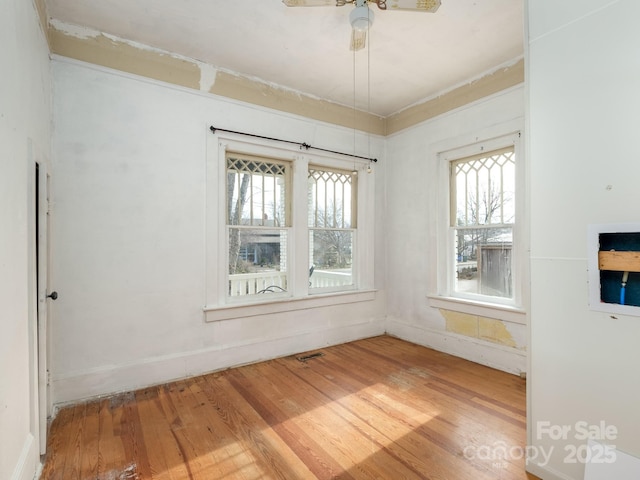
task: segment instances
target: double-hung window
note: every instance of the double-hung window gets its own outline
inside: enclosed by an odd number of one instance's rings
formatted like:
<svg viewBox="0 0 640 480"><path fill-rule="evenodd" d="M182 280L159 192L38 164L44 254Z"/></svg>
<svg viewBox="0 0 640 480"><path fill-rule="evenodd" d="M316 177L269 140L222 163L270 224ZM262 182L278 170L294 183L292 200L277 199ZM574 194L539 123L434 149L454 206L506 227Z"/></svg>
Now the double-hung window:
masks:
<svg viewBox="0 0 640 480"><path fill-rule="evenodd" d="M284 293L289 289L288 244L290 221L290 173L291 167L289 163L272 159L255 157L229 152L226 156L226 219L228 254L228 296L233 297L271 293Z"/></svg>
<svg viewBox="0 0 640 480"><path fill-rule="evenodd" d="M356 176L351 172L310 165L308 169L308 220L309 238L310 280L309 284L311 289L334 290L354 285L353 264L356 227Z"/></svg>
<svg viewBox="0 0 640 480"><path fill-rule="evenodd" d="M227 140L219 151L218 161L224 161L224 168L215 169L215 162L211 160L209 174L210 185L216 182L218 189L209 188L209 239L207 311L239 308L246 305L316 298L314 305L327 295L346 293L341 297L345 302L372 284L371 266L365 263L364 256L371 252L370 235L358 236L358 196L366 193L363 211L371 215L373 210L365 208L371 195L372 174L361 183L370 188L359 189L358 176L346 161L332 157L303 155L287 150ZM372 222L364 218L362 224L371 230ZM224 312L216 317L223 318Z"/></svg>
<svg viewBox="0 0 640 480"><path fill-rule="evenodd" d="M514 228L516 220L516 157L514 145L504 148L455 159L449 162L450 192L450 238L454 258L452 264L453 270L452 295L498 303L511 302L514 298Z"/></svg>

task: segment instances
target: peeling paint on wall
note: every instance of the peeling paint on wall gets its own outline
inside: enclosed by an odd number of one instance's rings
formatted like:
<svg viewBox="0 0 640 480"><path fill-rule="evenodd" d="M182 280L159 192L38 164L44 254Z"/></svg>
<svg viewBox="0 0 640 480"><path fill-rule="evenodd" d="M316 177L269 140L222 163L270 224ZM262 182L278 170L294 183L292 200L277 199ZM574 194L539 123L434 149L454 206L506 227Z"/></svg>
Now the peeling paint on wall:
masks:
<svg viewBox="0 0 640 480"><path fill-rule="evenodd" d="M100 32L85 27L68 24L62 22L56 19L51 19L49 24L49 28L55 32L64 33L64 35L74 37L80 39L84 39L95 38L99 36Z"/></svg>
<svg viewBox="0 0 640 480"><path fill-rule="evenodd" d="M70 29L66 25L64 30L58 30L54 24L50 30L51 45L53 53L134 74L198 90L200 86L200 70L197 64L174 56L156 51L143 49L128 42L121 41L113 37L99 33L95 35L86 29Z"/></svg>
<svg viewBox="0 0 640 480"><path fill-rule="evenodd" d="M524 350L526 346L526 339L519 339L509 327L509 323L501 320L479 316L471 314L440 309L440 312L445 319L447 332L453 333L513 348Z"/></svg>
<svg viewBox="0 0 640 480"><path fill-rule="evenodd" d="M524 64L523 60L495 71L441 95L385 118L362 111L354 112L352 107L334 103L257 79L222 70L211 65L87 28L68 24L52 19L49 25L49 36L52 53L197 90L297 115L378 135L389 135L523 82L524 78Z"/></svg>
<svg viewBox="0 0 640 480"><path fill-rule="evenodd" d="M211 65L204 63L199 63L200 71L200 91L207 92L211 93L215 84L218 70Z"/></svg>
<svg viewBox="0 0 640 480"><path fill-rule="evenodd" d="M499 320L483 317L478 317L478 336L480 339L515 348L517 346L511 334L506 327L504 322Z"/></svg>
<svg viewBox="0 0 640 480"><path fill-rule="evenodd" d="M85 27L80 27L53 20L49 28L52 53L98 65L213 94L329 123L379 135L385 135L385 122L384 118L361 111L356 112L354 126L354 113L352 107L337 104L255 79L219 69L211 65L96 31Z"/></svg>
<svg viewBox="0 0 640 480"><path fill-rule="evenodd" d="M488 96L524 82L524 60L519 60L517 63L485 75L472 82L458 87L437 97L413 106L387 117L386 134L392 134L424 121L430 119Z"/></svg>
<svg viewBox="0 0 640 480"><path fill-rule="evenodd" d="M440 310L446 321L446 330L450 332L476 338L479 336L478 327L478 317L474 315L446 310Z"/></svg>

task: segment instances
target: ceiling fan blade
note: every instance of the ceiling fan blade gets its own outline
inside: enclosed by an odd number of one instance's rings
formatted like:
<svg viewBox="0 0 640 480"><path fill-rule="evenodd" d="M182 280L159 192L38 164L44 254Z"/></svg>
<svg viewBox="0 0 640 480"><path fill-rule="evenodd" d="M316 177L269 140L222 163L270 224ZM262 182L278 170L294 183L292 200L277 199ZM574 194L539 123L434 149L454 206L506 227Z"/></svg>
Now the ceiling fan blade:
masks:
<svg viewBox="0 0 640 480"><path fill-rule="evenodd" d="M284 4L289 7L301 7L324 6L339 6L344 5L344 3L336 0L283 0Z"/></svg>
<svg viewBox="0 0 640 480"><path fill-rule="evenodd" d="M381 9L400 10L406 10L428 12L432 13L437 11L441 4L441 0L378 0L378 5Z"/></svg>
<svg viewBox="0 0 640 480"><path fill-rule="evenodd" d="M361 50L365 47L366 43L367 31L365 30L360 30L353 28L352 30L351 39L350 50L355 51Z"/></svg>

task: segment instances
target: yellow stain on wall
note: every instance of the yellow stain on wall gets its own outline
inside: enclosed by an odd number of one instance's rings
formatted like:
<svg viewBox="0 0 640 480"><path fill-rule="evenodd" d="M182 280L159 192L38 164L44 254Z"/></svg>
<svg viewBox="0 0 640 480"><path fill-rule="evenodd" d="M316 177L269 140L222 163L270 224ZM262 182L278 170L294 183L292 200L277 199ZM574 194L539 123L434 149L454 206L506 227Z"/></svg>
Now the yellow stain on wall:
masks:
<svg viewBox="0 0 640 480"><path fill-rule="evenodd" d="M453 90L421 103L412 106L386 117L386 134L390 135L432 118L468 104L524 82L524 60L520 60L512 65L495 71L470 83L461 86Z"/></svg>
<svg viewBox="0 0 640 480"><path fill-rule="evenodd" d="M385 119L379 116L360 111L354 112L352 108L323 100L314 98L273 86L257 82L242 76L220 71L216 76L216 80L209 90L210 93L281 111L288 112L325 122L350 128L354 128L378 135L385 135Z"/></svg>
<svg viewBox="0 0 640 480"><path fill-rule="evenodd" d="M84 37L71 34L52 25L49 29L50 46L52 53L63 56L200 91L201 67L195 60L180 58L169 53L147 48L91 31ZM382 117L362 111L353 112L353 108L280 88L239 75L217 70L214 83L209 87L209 93L317 120L363 131L377 135L384 135L386 130L386 120Z"/></svg>
<svg viewBox="0 0 640 480"><path fill-rule="evenodd" d="M513 348L517 348L517 345L512 335L502 321L490 318L459 312L440 309L441 313L445 319L446 323L446 331L465 336L475 338Z"/></svg>
<svg viewBox="0 0 640 480"><path fill-rule="evenodd" d="M484 317L478 317L478 336L480 339L511 347L517 347L516 343L513 338L513 337L502 321Z"/></svg>
<svg viewBox="0 0 640 480"><path fill-rule="evenodd" d="M464 313L445 310L440 310L446 321L446 331L471 337L478 338L479 333L478 328L478 316Z"/></svg>
<svg viewBox="0 0 640 480"><path fill-rule="evenodd" d="M210 93L349 128L353 128L381 136L390 135L495 93L522 83L524 79L524 61L520 60L512 65L498 70L443 94L385 117L362 111L353 112L353 108L280 88L250 78L219 71L214 82L209 88ZM193 59L181 58L170 53L148 48L94 31L85 37L73 35L61 27L49 23L47 31L46 0L36 0L36 4L52 53L200 91L201 65Z"/></svg>
<svg viewBox="0 0 640 480"><path fill-rule="evenodd" d="M142 76L193 89L199 89L200 77L200 70L198 65L193 62L155 51L142 49L125 42L112 39L100 34L93 37L81 38L71 35L51 27L49 31L52 53Z"/></svg>

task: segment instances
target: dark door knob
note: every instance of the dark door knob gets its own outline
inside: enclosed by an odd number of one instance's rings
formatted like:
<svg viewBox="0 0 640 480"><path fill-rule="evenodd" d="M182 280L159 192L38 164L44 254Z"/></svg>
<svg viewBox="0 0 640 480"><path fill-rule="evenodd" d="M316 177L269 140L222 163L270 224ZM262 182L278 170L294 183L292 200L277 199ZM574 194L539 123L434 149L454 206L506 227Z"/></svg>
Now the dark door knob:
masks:
<svg viewBox="0 0 640 480"><path fill-rule="evenodd" d="M52 300L56 300L58 297L58 293L55 291L54 290L51 294L47 295L47 298L51 298Z"/></svg>

